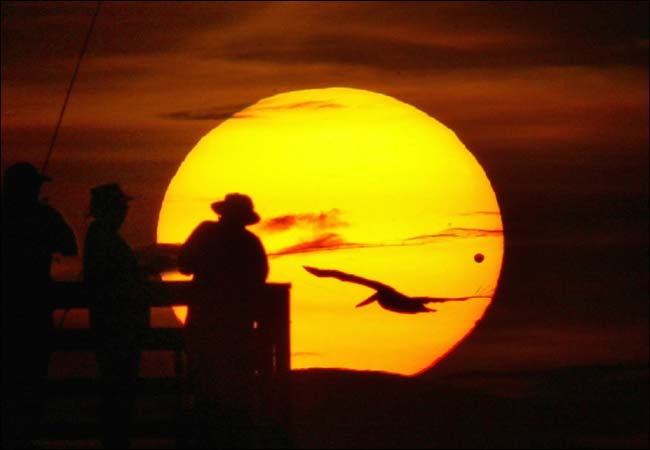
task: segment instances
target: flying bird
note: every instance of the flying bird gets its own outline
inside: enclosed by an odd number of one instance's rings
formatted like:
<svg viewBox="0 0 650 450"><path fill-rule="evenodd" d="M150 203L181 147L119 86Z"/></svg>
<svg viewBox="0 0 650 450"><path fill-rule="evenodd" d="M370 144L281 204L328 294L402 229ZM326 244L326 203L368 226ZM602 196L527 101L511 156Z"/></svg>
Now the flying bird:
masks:
<svg viewBox="0 0 650 450"><path fill-rule="evenodd" d="M441 303L453 301L463 301L474 298L489 298L489 295L474 295L463 297L411 297L397 291L393 288L377 281L367 279L340 271L336 270L332 270L320 269L308 266L303 266L306 271L318 277L328 277L335 278L341 281L359 284L376 290L376 292L365 300L356 305L356 307L361 307L377 301L382 308L393 312L405 314L412 314L424 312L434 312L437 310L428 308L424 305L430 303Z"/></svg>

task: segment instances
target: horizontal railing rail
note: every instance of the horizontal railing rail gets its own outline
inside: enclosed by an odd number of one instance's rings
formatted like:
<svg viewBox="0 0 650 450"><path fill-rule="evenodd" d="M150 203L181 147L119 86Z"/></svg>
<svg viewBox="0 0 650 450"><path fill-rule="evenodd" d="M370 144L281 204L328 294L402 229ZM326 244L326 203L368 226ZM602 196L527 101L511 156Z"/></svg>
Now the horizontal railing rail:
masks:
<svg viewBox="0 0 650 450"><path fill-rule="evenodd" d="M258 360L256 362L257 388L265 416L279 428L288 429L290 412L290 329L289 284L269 283L263 288L255 302L255 330ZM174 356L174 372L172 377L139 378L138 383L140 395L177 395L177 409L182 408L183 401L182 396L187 394L187 372L182 323L174 327L149 327L140 346L143 351L172 351ZM187 306L193 295L193 284L188 281L152 281L147 283L147 294L151 308L178 306ZM94 352L97 346L96 339L91 328L66 327L63 320L63 326L56 327L51 346L53 352ZM53 284L51 303L56 310L85 309L89 308L89 297L85 294L82 282L57 282ZM47 380L50 392L71 397L89 395L99 392L100 387L97 379L79 378L59 378ZM75 433L73 427L63 425L58 428L50 424L43 427L44 434L51 434L46 430L56 430L55 435L75 435L81 439L97 427L93 425ZM174 434L169 425L158 429L161 434Z"/></svg>

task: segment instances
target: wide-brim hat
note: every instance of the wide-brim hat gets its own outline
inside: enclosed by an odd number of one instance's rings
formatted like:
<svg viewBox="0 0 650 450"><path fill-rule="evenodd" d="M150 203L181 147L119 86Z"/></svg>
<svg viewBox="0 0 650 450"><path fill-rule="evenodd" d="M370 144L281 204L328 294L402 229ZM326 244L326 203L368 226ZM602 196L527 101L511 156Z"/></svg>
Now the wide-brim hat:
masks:
<svg viewBox="0 0 650 450"><path fill-rule="evenodd" d="M127 206L129 201L133 199L131 196L126 195L118 184L114 183L110 183L94 187L91 190L90 215L97 217L98 216L110 210Z"/></svg>
<svg viewBox="0 0 650 450"><path fill-rule="evenodd" d="M260 217L254 210L253 203L249 196L237 193L229 193L223 201L218 201L211 204L212 209L218 214L231 220L235 220L244 225L251 225L260 222Z"/></svg>

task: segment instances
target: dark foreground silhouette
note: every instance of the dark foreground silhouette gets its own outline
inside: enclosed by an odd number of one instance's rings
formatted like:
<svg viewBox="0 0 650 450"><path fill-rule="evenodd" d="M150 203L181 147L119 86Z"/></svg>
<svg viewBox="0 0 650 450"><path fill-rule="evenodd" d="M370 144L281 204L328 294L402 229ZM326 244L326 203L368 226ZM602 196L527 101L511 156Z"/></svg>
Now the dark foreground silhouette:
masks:
<svg viewBox="0 0 650 450"><path fill-rule="evenodd" d="M91 224L86 237L84 253L84 282L89 300L90 320L98 345L96 355L103 392L102 417L102 441L104 448L129 448L130 425L136 394L136 387L143 337L149 326L149 306L144 295L143 282L135 255L120 235L119 230L127 214L129 197L125 195L117 184L107 184L93 188L91 192L90 213L95 219Z"/></svg>
<svg viewBox="0 0 650 450"><path fill-rule="evenodd" d="M194 275L194 294L188 305L188 316L185 328L185 345L193 375L196 402L188 448L250 448L253 443L251 412L255 400L253 395L254 373L254 299L260 294L268 274L268 264L265 251L260 240L245 227L260 221L260 217L255 212L250 198L241 194L228 194L225 200L213 203L211 208L221 217L218 222L207 221L200 224L193 232L182 247L178 259L180 272Z"/></svg>
<svg viewBox="0 0 650 450"><path fill-rule="evenodd" d="M2 380L3 387L2 408L2 438L3 448L20 448L28 444L28 435L38 421L42 399L42 382L47 375L53 329L50 290L51 284L50 269L54 253L70 256L77 254L77 244L74 234L59 212L38 199L42 183L49 180L28 163L16 163L7 169L4 176L2 198Z"/></svg>
<svg viewBox="0 0 650 450"><path fill-rule="evenodd" d="M572 367L523 371L498 370L495 363L495 370L463 372L447 375L427 373L414 377L403 377L384 373L318 369L293 371L294 421L293 427L296 448L368 449L373 448L467 449L476 448L545 449L582 448L648 448L648 366L621 365Z"/></svg>
<svg viewBox="0 0 650 450"><path fill-rule="evenodd" d="M335 278L341 281L362 285L376 290L376 292L364 301L356 305L356 307L364 306L377 301L382 308L393 312L405 314L412 314L424 312L436 312L436 310L428 308L424 305L430 303L441 303L455 301L464 301L475 298L488 298L491 296L485 295L474 295L463 297L410 297L397 291L393 288L380 282L364 278L336 270L319 269L314 267L304 266L305 270L318 277L330 277Z"/></svg>

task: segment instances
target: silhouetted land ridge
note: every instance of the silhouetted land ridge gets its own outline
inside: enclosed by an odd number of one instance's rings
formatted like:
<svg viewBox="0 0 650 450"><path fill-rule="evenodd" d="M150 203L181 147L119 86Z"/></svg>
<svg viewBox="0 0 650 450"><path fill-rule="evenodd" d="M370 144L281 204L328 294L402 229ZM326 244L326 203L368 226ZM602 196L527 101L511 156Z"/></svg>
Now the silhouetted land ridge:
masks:
<svg viewBox="0 0 650 450"><path fill-rule="evenodd" d="M293 371L293 443L298 448L648 448L648 366L619 365L574 367L554 370L515 372L474 372L438 377L428 374L415 377L405 377L379 372L360 372L344 370L314 369ZM173 427L173 395L167 397L158 391L158 396L143 396L136 407L136 426L140 440L135 442L134 448L148 448L142 439L161 426ZM80 405L64 394L56 400L56 408L49 407L49 422L75 422L92 429L93 398L86 398ZM174 448L171 440L162 448Z"/></svg>
<svg viewBox="0 0 650 450"><path fill-rule="evenodd" d="M473 373L468 377L461 375L435 379L416 377L410 378L381 373L334 370L307 370L294 372L295 440L301 447L354 448L574 448L597 447L648 448L648 366L597 366L560 369L551 371L507 373ZM502 391L507 392L509 385L513 386L513 396L486 394L485 385L500 383ZM528 384L527 392L521 394L521 383Z"/></svg>

